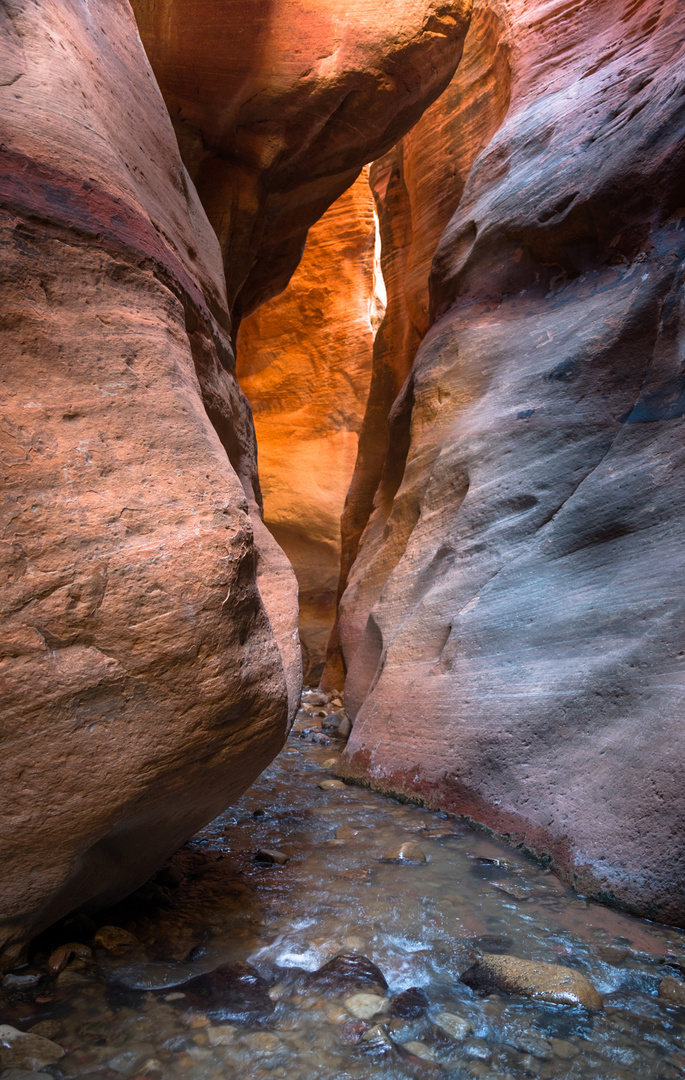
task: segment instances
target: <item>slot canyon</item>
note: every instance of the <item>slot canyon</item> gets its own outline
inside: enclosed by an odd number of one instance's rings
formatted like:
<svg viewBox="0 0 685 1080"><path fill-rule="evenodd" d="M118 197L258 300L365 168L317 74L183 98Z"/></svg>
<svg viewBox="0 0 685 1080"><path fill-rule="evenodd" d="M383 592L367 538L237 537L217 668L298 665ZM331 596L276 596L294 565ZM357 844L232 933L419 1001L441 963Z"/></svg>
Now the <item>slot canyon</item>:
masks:
<svg viewBox="0 0 685 1080"><path fill-rule="evenodd" d="M0 1080L347 1078L665 1080L685 1076L685 465L685 6L678 0L0 0L0 265L2 533L0 1005Z"/></svg>

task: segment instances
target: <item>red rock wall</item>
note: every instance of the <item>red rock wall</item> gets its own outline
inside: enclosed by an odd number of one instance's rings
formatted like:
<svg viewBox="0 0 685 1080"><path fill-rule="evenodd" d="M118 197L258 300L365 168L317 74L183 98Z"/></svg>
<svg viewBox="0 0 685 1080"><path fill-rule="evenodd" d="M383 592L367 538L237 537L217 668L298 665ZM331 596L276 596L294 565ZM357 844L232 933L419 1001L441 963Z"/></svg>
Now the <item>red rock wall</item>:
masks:
<svg viewBox="0 0 685 1080"><path fill-rule="evenodd" d="M340 517L356 460L359 431L366 404L372 364L376 225L367 169L310 231L304 257L286 291L242 322L237 345L237 374L253 410L259 448L259 466L265 522L294 567L299 586L300 632L303 654L305 682L315 684L321 675L335 612L340 562Z"/></svg>
<svg viewBox="0 0 685 1080"><path fill-rule="evenodd" d="M346 701L358 713L342 771L375 785L463 814L550 860L581 891L657 919L685 919L685 790L682 783L684 641L682 517L683 427L682 341L685 179L685 12L674 0L631 0L531 3L509 0L495 7L511 73L510 109L470 171L454 214L439 240L430 276L431 324L391 414L389 458L341 605L341 636L347 670ZM459 143L459 109L451 121L452 138ZM403 333L403 317L386 333Z"/></svg>
<svg viewBox="0 0 685 1080"><path fill-rule="evenodd" d="M234 380L221 253L180 159L171 124L140 45L131 11L125 3L55 3L42 8L17 0L0 11L2 143L0 151L1 297L3 341L2 450L3 514L2 660L3 742L2 888L0 946L10 963L29 934L78 906L108 902L140 884L185 838L244 789L278 750L287 731L288 705L283 663L255 578L255 528L263 528L244 494L256 477L256 453L249 409ZM233 469L202 400L221 418L231 417ZM292 599L284 649L290 646L295 610Z"/></svg>
<svg viewBox="0 0 685 1080"><path fill-rule="evenodd" d="M128 0L5 0L0 8L0 305L4 337L0 440L3 476L2 603L3 793L0 965L15 963L30 935L75 907L104 904L140 885L178 845L245 788L280 748L301 686L294 574L262 521L252 414L235 378L232 317L279 290L298 262L306 229L372 158L400 136L449 79L458 59L470 3L407 2L383 23L365 4L309 8L288 3L136 3L146 37L190 164L222 241L223 253L179 153L172 123L143 50Z"/></svg>

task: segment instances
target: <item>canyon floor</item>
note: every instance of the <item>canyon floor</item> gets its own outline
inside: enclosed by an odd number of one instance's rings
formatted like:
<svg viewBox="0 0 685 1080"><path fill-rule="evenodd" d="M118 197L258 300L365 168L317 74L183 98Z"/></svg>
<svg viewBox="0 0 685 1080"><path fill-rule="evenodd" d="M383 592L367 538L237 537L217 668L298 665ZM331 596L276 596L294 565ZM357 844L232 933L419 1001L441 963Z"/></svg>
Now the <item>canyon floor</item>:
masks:
<svg viewBox="0 0 685 1080"><path fill-rule="evenodd" d="M331 731L336 707L307 690L286 748L239 801L186 844L151 882L127 901L96 916L73 915L35 940L29 966L4 976L0 1014L2 1080L118 1080L205 1080L295 1077L326 1080L369 1077L504 1080L535 1077L604 1080L685 1077L685 1002L677 1003L685 962L685 932L619 913L582 899L541 864L452 818L339 781L334 774L342 743ZM473 971L516 964L518 959L539 962L525 996L474 980Z"/></svg>

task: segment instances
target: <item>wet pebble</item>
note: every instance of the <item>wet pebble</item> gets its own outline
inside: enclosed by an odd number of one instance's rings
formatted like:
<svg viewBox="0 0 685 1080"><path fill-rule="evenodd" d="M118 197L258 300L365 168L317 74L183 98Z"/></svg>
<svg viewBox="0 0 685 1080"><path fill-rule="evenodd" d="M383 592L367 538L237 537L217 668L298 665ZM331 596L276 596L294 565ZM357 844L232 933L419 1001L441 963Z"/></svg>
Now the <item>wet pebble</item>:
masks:
<svg viewBox="0 0 685 1080"><path fill-rule="evenodd" d="M57 1020L52 1020L48 1019L37 1023L28 1029L28 1034L37 1035L50 1040L54 1040L60 1038L64 1033L64 1027L63 1023Z"/></svg>
<svg viewBox="0 0 685 1080"><path fill-rule="evenodd" d="M237 1028L231 1025L217 1025L213 1026L208 1026L205 1030L207 1039L210 1046L219 1046L232 1045L235 1040Z"/></svg>
<svg viewBox="0 0 685 1080"><path fill-rule="evenodd" d="M420 1041L413 1040L404 1043L404 1049L423 1060L428 1061L435 1061L436 1057L435 1051L426 1044Z"/></svg>
<svg viewBox="0 0 685 1080"><path fill-rule="evenodd" d="M339 780L331 778L332 779L326 779L318 783L318 786L322 791L347 789L347 785L343 782Z"/></svg>
<svg viewBox="0 0 685 1080"><path fill-rule="evenodd" d="M387 989L387 982L382 972L368 957L354 953L339 953L316 971L309 974L305 980L305 986L309 988L314 987L318 990L334 993L342 993L354 990L365 991L370 987L379 988L383 995Z"/></svg>
<svg viewBox="0 0 685 1080"><path fill-rule="evenodd" d="M533 1032L522 1032L511 1039L511 1045L524 1054L528 1054L540 1060L550 1060L554 1055L552 1044L539 1035Z"/></svg>
<svg viewBox="0 0 685 1080"><path fill-rule="evenodd" d="M259 849L254 857L256 861L274 865L285 865L289 860L289 856L277 849Z"/></svg>
<svg viewBox="0 0 685 1080"><path fill-rule="evenodd" d="M15 1068L33 1070L40 1070L47 1066L52 1065L65 1055L65 1050L54 1042L42 1036L23 1032L9 1025L0 1025L0 1062L3 1068Z"/></svg>
<svg viewBox="0 0 685 1080"><path fill-rule="evenodd" d="M436 1015L433 1021L435 1026L454 1040L460 1042L467 1038L473 1031L473 1025L466 1019L454 1013L444 1011Z"/></svg>
<svg viewBox="0 0 685 1080"><path fill-rule="evenodd" d="M134 935L122 928L115 926L108 925L100 928L95 935L93 939L93 945L99 947L112 954L117 955L122 954L128 950L139 946L140 942Z"/></svg>
<svg viewBox="0 0 685 1080"><path fill-rule="evenodd" d="M489 1046L481 1039L476 1038L466 1039L462 1045L464 1052L473 1058L484 1061L489 1061L492 1056L492 1052Z"/></svg>
<svg viewBox="0 0 685 1080"><path fill-rule="evenodd" d="M672 976L667 976L660 981L658 992L658 997L672 1005L685 1007L685 982Z"/></svg>
<svg viewBox="0 0 685 1080"><path fill-rule="evenodd" d="M84 961L92 960L92 950L87 946L77 942L70 942L54 950L50 955L48 961L48 969L51 974L59 974L69 963L74 958Z"/></svg>
<svg viewBox="0 0 685 1080"><path fill-rule="evenodd" d="M389 1006L388 1000L376 994L365 992L359 992L345 999L344 1002L345 1007L355 1018L363 1020L370 1020L381 1013L387 1011Z"/></svg>
<svg viewBox="0 0 685 1080"><path fill-rule="evenodd" d="M461 977L461 981L480 994L487 994L495 990L557 1004L580 1005L593 1011L602 1010L602 1001L596 989L582 973L559 965L524 960L517 957L494 954L486 954L478 959Z"/></svg>
<svg viewBox="0 0 685 1080"><path fill-rule="evenodd" d="M402 845L385 856L383 861L394 862L402 862L416 864L421 864L426 862L426 857L419 845L412 841L406 841Z"/></svg>
<svg viewBox="0 0 685 1080"><path fill-rule="evenodd" d="M37 985L41 978L40 974L34 973L9 973L4 976L2 982L3 987L7 989L25 989Z"/></svg>

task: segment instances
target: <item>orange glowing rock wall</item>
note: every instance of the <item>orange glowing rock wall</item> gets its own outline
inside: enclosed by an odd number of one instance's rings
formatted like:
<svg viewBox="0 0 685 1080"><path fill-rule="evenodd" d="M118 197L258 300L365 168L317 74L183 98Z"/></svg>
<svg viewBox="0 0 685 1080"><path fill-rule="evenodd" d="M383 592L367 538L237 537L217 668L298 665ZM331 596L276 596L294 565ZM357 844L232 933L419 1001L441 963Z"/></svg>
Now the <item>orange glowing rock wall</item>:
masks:
<svg viewBox="0 0 685 1080"><path fill-rule="evenodd" d="M241 323L237 347L237 373L252 406L259 447L259 467L266 523L293 564L299 584L300 630L306 682L316 682L321 673L334 616L340 561L340 518L357 456L358 434L366 404L371 371L375 319L374 264L376 229L368 169L310 231L303 259L285 292L264 305Z"/></svg>

